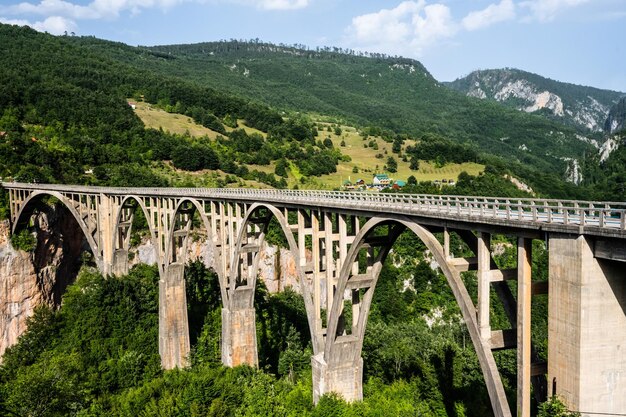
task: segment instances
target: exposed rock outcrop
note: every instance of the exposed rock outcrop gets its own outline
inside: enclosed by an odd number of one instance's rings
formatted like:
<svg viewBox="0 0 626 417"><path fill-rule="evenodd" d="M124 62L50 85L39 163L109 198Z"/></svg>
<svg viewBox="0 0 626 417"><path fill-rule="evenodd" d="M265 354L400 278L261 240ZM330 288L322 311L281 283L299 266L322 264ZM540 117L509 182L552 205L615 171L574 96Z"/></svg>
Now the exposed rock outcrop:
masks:
<svg viewBox="0 0 626 417"><path fill-rule="evenodd" d="M0 357L7 348L15 343L26 327L26 319L32 315L35 308L44 304L54 307L59 306L65 289L75 278L81 263L80 255L85 244L83 235L74 218L65 208L45 206L32 220L37 239L36 249L31 253L13 249L10 240L10 229L8 221L0 221Z"/></svg>
<svg viewBox="0 0 626 417"><path fill-rule="evenodd" d="M27 318L32 315L34 308L43 302L43 298L37 284L37 278L31 255L25 252L15 250L11 245L9 239L9 223L3 220L0 224L0 355L4 354L5 349L15 343L19 336L25 331Z"/></svg>
<svg viewBox="0 0 626 417"><path fill-rule="evenodd" d="M604 127L605 132L609 133L613 133L621 130L626 129L626 97L623 97L616 105L612 107L609 113L605 122Z"/></svg>
<svg viewBox="0 0 626 417"><path fill-rule="evenodd" d="M475 71L464 77L456 80L446 85L469 96L484 99L492 99L519 110L531 113L535 113L555 119L570 125L587 129L596 132L609 131L617 125L614 119L605 123L610 109L619 100L623 93L555 81L535 74L515 69L499 69Z"/></svg>

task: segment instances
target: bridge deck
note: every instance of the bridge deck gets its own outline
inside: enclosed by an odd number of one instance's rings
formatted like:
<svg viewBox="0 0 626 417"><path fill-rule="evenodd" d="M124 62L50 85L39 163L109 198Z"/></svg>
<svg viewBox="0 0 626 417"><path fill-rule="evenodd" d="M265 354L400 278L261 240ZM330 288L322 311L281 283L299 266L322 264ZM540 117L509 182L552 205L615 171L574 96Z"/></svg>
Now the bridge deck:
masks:
<svg viewBox="0 0 626 417"><path fill-rule="evenodd" d="M85 194L129 195L163 197L212 199L276 203L287 206L334 208L362 213L390 213L457 222L479 223L488 225L531 230L536 232L547 231L620 238L626 238L626 202L611 202L518 198L415 194L327 191L226 188L215 189L203 188L143 188L99 187L44 184L2 183L5 189L22 189L65 192Z"/></svg>

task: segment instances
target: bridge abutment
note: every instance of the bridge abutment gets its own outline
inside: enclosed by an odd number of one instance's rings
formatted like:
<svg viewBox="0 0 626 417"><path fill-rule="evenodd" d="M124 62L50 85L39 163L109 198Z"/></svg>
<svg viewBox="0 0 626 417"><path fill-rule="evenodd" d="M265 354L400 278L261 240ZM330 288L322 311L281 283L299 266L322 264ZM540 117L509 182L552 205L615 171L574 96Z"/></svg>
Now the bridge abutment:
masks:
<svg viewBox="0 0 626 417"><path fill-rule="evenodd" d="M592 413L604 413L608 415L623 413L626 408L626 330L626 274L622 263L594 258L592 239L583 236L561 235L551 235L549 243L549 335L548 383L550 395L558 395L571 410Z"/></svg>
<svg viewBox="0 0 626 417"><path fill-rule="evenodd" d="M232 367L245 364L254 367L258 367L257 339L256 338L256 313L254 308L248 308L234 309L222 308L222 363L226 366Z"/></svg>
<svg viewBox="0 0 626 417"><path fill-rule="evenodd" d="M159 282L159 351L163 369L183 368L188 365L188 358L190 351L190 345L186 296L184 278L184 264L175 263L165 267L164 275Z"/></svg>
<svg viewBox="0 0 626 417"><path fill-rule="evenodd" d="M362 381L363 377L363 360L360 356L354 360L342 361L330 361L328 364L324 359L324 353L312 356L311 362L312 366L313 381L313 400L316 405L322 396L333 391L349 402L354 401L359 401L363 399Z"/></svg>

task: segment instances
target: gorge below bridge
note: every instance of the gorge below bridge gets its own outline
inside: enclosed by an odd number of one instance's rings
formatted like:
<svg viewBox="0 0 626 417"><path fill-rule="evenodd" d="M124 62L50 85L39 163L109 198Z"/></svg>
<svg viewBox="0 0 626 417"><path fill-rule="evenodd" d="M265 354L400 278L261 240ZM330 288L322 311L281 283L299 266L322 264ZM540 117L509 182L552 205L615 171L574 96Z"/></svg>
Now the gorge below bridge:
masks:
<svg viewBox="0 0 626 417"><path fill-rule="evenodd" d="M38 205L52 197L67 208L81 228L98 267L103 274L120 275L127 273L132 226L136 210L140 209L147 220L151 240L156 250L159 273L159 351L164 369L186 366L190 348L184 273L188 243L194 228L204 228L208 245L213 247L222 300L222 361L226 366L258 365L254 297L261 248L270 222L275 219L284 233L295 262L306 309L312 344L313 396L316 403L324 393L337 392L349 401L362 399L362 347L371 302L381 268L399 234L409 230L423 242L445 276L459 307L481 367L495 416L531 416L531 393L541 400L557 394L570 409L583 411L583 415L625 415L626 407L626 203L589 202L585 201L289 190L171 188L116 188L58 185L3 183L10 196L12 233L25 229ZM531 339L531 299L542 294L548 297L548 362L539 359ZM517 349L517 410L510 409L492 351L501 349ZM517 266L513 269L497 269L490 243L492 234L514 236L517 242ZM544 240L548 251L548 281L532 280L532 240ZM507 330L490 328L490 293L497 294L511 325ZM455 257L450 247L451 234L457 235L475 254L470 257ZM460 275L469 270L476 271L477 291L473 300Z"/></svg>

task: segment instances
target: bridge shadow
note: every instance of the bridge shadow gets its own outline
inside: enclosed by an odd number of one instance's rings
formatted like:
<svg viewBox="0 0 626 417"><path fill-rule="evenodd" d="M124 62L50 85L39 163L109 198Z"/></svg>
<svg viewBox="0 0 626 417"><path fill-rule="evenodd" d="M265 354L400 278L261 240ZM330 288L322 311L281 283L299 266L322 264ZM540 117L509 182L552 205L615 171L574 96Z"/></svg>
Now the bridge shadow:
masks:
<svg viewBox="0 0 626 417"><path fill-rule="evenodd" d="M612 291L625 316L626 314L626 263L612 260L608 260L598 259L599 264L610 286Z"/></svg>
<svg viewBox="0 0 626 417"><path fill-rule="evenodd" d="M94 267L93 256L83 232L73 215L62 203L52 204L44 199L38 199L30 203L28 210L23 217L26 221L21 227L35 232L37 241L32 258L33 264L37 277L37 285L44 301L48 304L56 307L60 306L63 295L70 284L74 283L82 264L88 264Z"/></svg>

